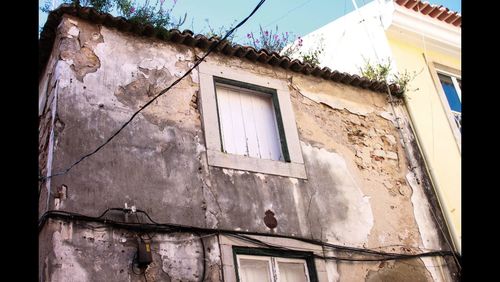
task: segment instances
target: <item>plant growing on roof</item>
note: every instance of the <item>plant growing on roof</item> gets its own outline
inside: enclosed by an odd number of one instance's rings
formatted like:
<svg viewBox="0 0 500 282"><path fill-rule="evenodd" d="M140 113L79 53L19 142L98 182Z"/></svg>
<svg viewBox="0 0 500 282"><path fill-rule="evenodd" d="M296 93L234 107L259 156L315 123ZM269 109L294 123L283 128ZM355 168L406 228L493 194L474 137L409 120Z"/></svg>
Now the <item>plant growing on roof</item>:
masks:
<svg viewBox="0 0 500 282"><path fill-rule="evenodd" d="M319 57L324 50L324 41L321 37L317 44L315 44L306 51L302 50L300 50L302 46L301 44L299 47L298 53L298 58L304 63L308 63L312 66L319 66L320 62Z"/></svg>
<svg viewBox="0 0 500 282"><path fill-rule="evenodd" d="M209 21L208 17L205 21L207 25L208 31L203 34L208 38L214 37L220 39L224 36L232 29L235 24L237 24L237 20L234 20L232 24L227 28L226 29L224 25L216 29L211 26L209 22ZM236 33L233 33L225 39L228 40L232 45L234 42L234 40L236 36Z"/></svg>
<svg viewBox="0 0 500 282"><path fill-rule="evenodd" d="M275 30L265 30L259 25L259 33L255 36L253 32L247 33L247 40L246 44L251 46L258 50L265 49L271 52L276 52L281 54L281 55L290 57L296 55L298 59L313 66L319 65L319 56L323 51L323 39L321 39L319 44L310 48L306 51L301 50L303 46L303 38L296 36L291 32L279 33L277 25Z"/></svg>
<svg viewBox="0 0 500 282"><path fill-rule="evenodd" d="M172 5L168 8L164 8L165 0L156 0L154 4L151 4L149 0L145 0L142 5L137 4L135 0L63 0L63 3L70 4L77 6L84 6L91 7L100 12L109 13L113 11L133 22L141 24L149 24L156 28L179 28L186 21L187 14L185 13L183 17L176 19L172 16L172 11L176 4L177 0L172 0ZM51 8L51 1L47 0L41 10L44 12L50 12Z"/></svg>
<svg viewBox="0 0 500 282"><path fill-rule="evenodd" d="M247 33L247 40L245 44L253 47L258 50L265 49L270 52L274 52L281 53L285 47L295 40L295 36L291 33L287 32L279 34L278 27L277 25L274 32L271 28L270 30L265 30L259 25L259 33L255 36L253 32Z"/></svg>
<svg viewBox="0 0 500 282"><path fill-rule="evenodd" d="M416 76L422 72L417 73L416 71L410 72L408 70L404 70L404 72L398 72L392 75L390 75L392 68L390 58L382 59L381 62L374 65L370 63L370 61L363 57L364 61L364 65L360 68L360 72L361 76L368 78L372 80L382 81L388 84L394 84L398 87L399 91L390 94L398 98L403 98L408 91L415 91L419 88L413 89L409 89L409 84Z"/></svg>

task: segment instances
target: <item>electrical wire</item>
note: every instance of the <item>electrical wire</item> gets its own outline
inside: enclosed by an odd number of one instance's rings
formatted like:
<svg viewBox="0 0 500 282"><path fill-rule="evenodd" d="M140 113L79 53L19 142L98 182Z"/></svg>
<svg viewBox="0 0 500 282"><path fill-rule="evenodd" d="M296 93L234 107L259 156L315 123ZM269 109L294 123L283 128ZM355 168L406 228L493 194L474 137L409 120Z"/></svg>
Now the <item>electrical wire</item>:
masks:
<svg viewBox="0 0 500 282"><path fill-rule="evenodd" d="M120 222L102 218L86 216L81 214L63 211L48 211L39 219L39 233L42 229L49 218L54 218L85 221L101 222L117 228L122 228L139 232L142 231L155 231L168 233L179 232L184 232L214 234L222 234L240 239L255 244L261 245L270 248L285 250L294 250L283 246L267 243L257 239L247 236L252 235L293 239L330 248L334 250L354 253L359 255L370 256L369 258L354 258L331 256L320 256L317 258L348 261L381 261L399 259L405 259L421 257L440 256L453 256L454 254L450 251L446 251L438 250L415 254L411 254L391 253L359 248L336 245L316 240L285 235L273 234L254 232L204 228L171 224L144 224L124 222ZM119 209L107 209L110 210L121 210Z"/></svg>
<svg viewBox="0 0 500 282"><path fill-rule="evenodd" d="M307 0L305 1L293 8L289 10L284 14L275 20L274 20L266 25L265 24L264 28L268 27L273 24L280 21L281 20L287 16L292 12L302 7L312 1L313 0Z"/></svg>
<svg viewBox="0 0 500 282"><path fill-rule="evenodd" d="M139 113L181 81L183 79L191 73L198 65L202 63L207 56L213 51L232 34L235 30L243 25L263 4L267 0L261 0L249 15L238 24L226 33L226 34L222 39L218 40L211 45L206 53L195 62L193 66L180 77L176 80L169 86L161 91L154 97L145 104L138 110L113 134L103 143L91 152L86 154L78 159L78 160L65 169L59 172L49 175L51 176L40 177L39 180L42 181L57 176L63 175L67 173L75 166L87 158L95 154L99 151L119 134Z"/></svg>

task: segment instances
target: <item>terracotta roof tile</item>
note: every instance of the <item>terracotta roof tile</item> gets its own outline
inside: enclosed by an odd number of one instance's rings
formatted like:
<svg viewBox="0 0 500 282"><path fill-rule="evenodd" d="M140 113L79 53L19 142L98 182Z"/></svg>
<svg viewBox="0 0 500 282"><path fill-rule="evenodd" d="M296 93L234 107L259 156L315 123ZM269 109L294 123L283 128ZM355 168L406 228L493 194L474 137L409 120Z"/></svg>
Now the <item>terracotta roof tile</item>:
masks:
<svg viewBox="0 0 500 282"><path fill-rule="evenodd" d="M50 13L41 33L39 41L39 75L41 76L50 55L56 35L56 30L64 14L77 17L112 28L115 28L123 32L129 32L141 36L156 38L160 40L184 45L192 47L197 47L203 50L207 49L220 40L215 37L208 38L200 34L194 35L192 31L188 30L181 31L176 29L164 30L166 29L156 29L149 25L143 25L131 22L122 17L115 17L106 13L100 13L93 9L87 7L79 8L69 5L62 5L58 8ZM305 63L264 49L258 50L249 46L242 46L238 44L232 45L228 41L224 41L213 51L224 55L244 58L254 62L259 62L273 66L277 66L295 72L322 78L378 92L386 92L386 86L385 82L375 81L357 75L353 75L332 70L326 67L322 68ZM395 94L399 89L395 84L391 84L390 88Z"/></svg>
<svg viewBox="0 0 500 282"><path fill-rule="evenodd" d="M396 4L423 14L444 22L451 24L458 27L461 27L461 16L459 13L451 11L447 8L442 6L432 5L426 1L416 0L395 0Z"/></svg>

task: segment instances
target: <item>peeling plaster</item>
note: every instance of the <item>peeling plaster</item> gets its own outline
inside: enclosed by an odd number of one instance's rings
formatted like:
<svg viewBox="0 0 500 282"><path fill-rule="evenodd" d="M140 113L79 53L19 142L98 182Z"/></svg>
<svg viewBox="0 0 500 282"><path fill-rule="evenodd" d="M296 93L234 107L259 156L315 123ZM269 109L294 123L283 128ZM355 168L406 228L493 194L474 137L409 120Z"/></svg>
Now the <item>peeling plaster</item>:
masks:
<svg viewBox="0 0 500 282"><path fill-rule="evenodd" d="M324 104L334 109L345 109L350 112L358 115L365 116L373 111L373 109L364 106L350 101L329 95L321 93L314 93L303 90L300 90L300 93L306 97L318 103Z"/></svg>
<svg viewBox="0 0 500 282"><path fill-rule="evenodd" d="M90 281L88 275L86 271L78 261L77 257L75 256L73 248L64 242L71 240L69 235L64 236L63 234L72 233L72 230L67 230L65 226L66 225L62 225L60 233L59 231L54 232L52 238L53 249L55 257L52 263L53 267L53 271L51 275L51 281L66 281L83 282Z"/></svg>
<svg viewBox="0 0 500 282"><path fill-rule="evenodd" d="M293 191L293 195L295 207L298 218L300 232L303 236L309 233L308 230L307 220L306 215L304 212L304 205L299 189L300 189L297 184L298 184L298 180L294 179L296 181L292 181L293 186L292 187ZM294 178L289 178L292 179Z"/></svg>
<svg viewBox="0 0 500 282"><path fill-rule="evenodd" d="M330 191L322 191L322 201L315 201L319 209L319 213L324 215L329 214L332 216L319 219L324 221L328 240L344 244L355 246L360 246L368 240L368 236L374 223L373 215L371 210L370 201L366 198L347 167L346 163L342 156L336 153L330 152L322 148L321 149L302 143L302 152L307 159L313 160L323 169L319 171L313 167L309 170L310 177L313 182L315 177L321 177L332 184L329 188ZM343 206L344 211L340 212L338 208ZM336 218L339 214L343 214L342 218Z"/></svg>
<svg viewBox="0 0 500 282"><path fill-rule="evenodd" d="M73 26L69 29L68 34L75 37L78 37L80 31L79 30L76 26Z"/></svg>
<svg viewBox="0 0 500 282"><path fill-rule="evenodd" d="M421 186L416 181L413 173L409 172L406 176L407 181L412 189L412 194L411 199L418 228L422 238L423 248L436 250L441 249L439 237L435 232L439 232L434 220L433 219L430 210L433 209L429 205ZM423 258L423 262L435 281L451 281L447 272L443 271L444 266L442 267L437 267L434 265L445 265L442 259L436 258Z"/></svg>
<svg viewBox="0 0 500 282"><path fill-rule="evenodd" d="M373 92L300 75L295 89L303 90L290 92L308 175L306 180L207 166L203 133L197 107L198 75L196 68L191 75L146 109L108 146L90 162L82 163L72 174L53 181L56 188L63 180L71 187L78 187L64 203L64 208L88 214L128 202L138 204L159 221L198 226L251 231L268 232L262 220L266 208L275 211L278 224L276 232L320 239L338 244L362 247L421 242L440 250L435 226L427 224L434 221L427 214L429 206L422 187L410 182L411 189L403 183L407 165L405 155L398 147L397 132L388 120L393 121L384 97ZM65 164L72 157L108 136L148 99L148 91L141 92L144 86L161 88L193 66L191 58L198 49L182 48L173 44L132 37L104 27L88 28L84 22L78 27L80 41L100 59L100 67L79 81L70 66L76 62L71 56L57 62L54 72L61 92L61 106L57 112L64 125L55 141L55 164ZM148 279L162 275L174 281L199 281L201 272L201 247L198 240L189 235L159 235L154 237L160 245L154 255L160 269L148 270ZM377 267L328 262L327 269L329 281L360 279ZM239 70L244 69L257 75L287 78L287 73L278 68L266 67L235 58L227 58L214 53L213 60ZM97 273L119 271L114 264L89 264L82 258L77 275L91 281ZM109 252L117 259L128 262L134 251L133 241L124 235L106 232L110 240L129 247L124 254ZM215 250L207 254L207 268L217 274L218 244L207 239L205 247ZM78 241L65 231L59 251ZM439 278L440 268L435 267L436 261L424 261L435 280ZM129 89L116 97L117 90L135 84L139 90L135 94ZM378 160L370 154L375 150L386 158L398 160ZM66 25L67 34L76 34L75 28ZM130 274L123 273L119 280L134 279ZM68 274L59 274L58 281L67 281ZM73 41L65 43L69 51L76 46ZM83 232L93 239L100 235L93 232ZM86 38L93 38L92 44L85 45ZM80 249L68 261L80 256ZM431 243L426 242L430 236L436 236Z"/></svg>
<svg viewBox="0 0 500 282"><path fill-rule="evenodd" d="M379 115L380 116L396 125L396 120L393 113L389 112L387 112L383 111L385 112L380 112Z"/></svg>

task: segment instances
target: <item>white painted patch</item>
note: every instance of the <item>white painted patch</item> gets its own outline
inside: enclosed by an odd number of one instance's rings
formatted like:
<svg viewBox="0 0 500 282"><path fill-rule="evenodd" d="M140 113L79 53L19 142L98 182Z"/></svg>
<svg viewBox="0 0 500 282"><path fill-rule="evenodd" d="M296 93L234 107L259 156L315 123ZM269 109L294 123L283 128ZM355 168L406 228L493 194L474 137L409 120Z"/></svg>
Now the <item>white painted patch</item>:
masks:
<svg viewBox="0 0 500 282"><path fill-rule="evenodd" d="M318 103L322 103L334 109L345 109L351 113L363 116L365 116L373 111L373 109L369 107L347 100L338 97L334 97L330 95L326 94L309 92L304 90L300 90L299 92L306 97Z"/></svg>
<svg viewBox="0 0 500 282"><path fill-rule="evenodd" d="M229 175L231 177L233 176L234 172L234 170L228 169L223 168L222 170L224 174Z"/></svg>
<svg viewBox="0 0 500 282"><path fill-rule="evenodd" d="M386 152L382 150L374 150L372 153L372 155L385 158L386 156Z"/></svg>
<svg viewBox="0 0 500 282"><path fill-rule="evenodd" d="M144 59L139 63L139 67L146 69L152 70L154 69L159 70L163 68L165 64L165 60L164 60L161 58L157 58L151 59L153 58L147 58L149 59Z"/></svg>
<svg viewBox="0 0 500 282"><path fill-rule="evenodd" d="M72 74L73 72L70 67L71 63L60 60L56 63L54 70L54 76L55 78L58 82L58 87L61 89L67 88L70 84L70 78L73 78Z"/></svg>
<svg viewBox="0 0 500 282"><path fill-rule="evenodd" d="M193 69L190 75L191 77L192 82L198 84L199 84L199 76L197 68L196 68L194 69ZM188 67L190 68L195 65L192 63L188 63Z"/></svg>
<svg viewBox="0 0 500 282"><path fill-rule="evenodd" d="M360 246L368 241L368 236L373 225L374 221L370 203L363 193L349 170L345 161L342 156L336 153L328 151L322 148L318 149L302 142L302 153L312 162L317 162L324 167L328 167L329 175L315 176L313 171L310 172L310 177L321 177L323 182L331 180L331 183L335 183L336 193L327 193L323 192L322 200L316 202L321 213L330 215L323 218L323 228L325 228L325 234L328 240L335 242L353 246ZM346 205L345 219L340 220L336 219L334 203L340 200L334 195L340 195L342 203Z"/></svg>
<svg viewBox="0 0 500 282"><path fill-rule="evenodd" d="M254 175L258 177L261 181L264 181L266 177L266 175L259 173L254 173Z"/></svg>
<svg viewBox="0 0 500 282"><path fill-rule="evenodd" d="M185 60L185 56L181 54L176 54L176 57L178 61L184 61Z"/></svg>
<svg viewBox="0 0 500 282"><path fill-rule="evenodd" d="M206 150L205 146L199 143L196 143L196 153L199 154L205 152Z"/></svg>
<svg viewBox="0 0 500 282"><path fill-rule="evenodd" d="M302 200L301 195L300 197L299 188L296 186L298 183L297 179L291 178L290 179L293 185L292 189L293 193L294 202L299 223L299 228L301 232L302 236L307 234L307 219L304 210L303 205L301 205L300 200ZM294 180L296 181L292 181L292 179Z"/></svg>
<svg viewBox="0 0 500 282"><path fill-rule="evenodd" d="M391 145L395 145L396 143L396 138L392 135L384 135L384 137Z"/></svg>
<svg viewBox="0 0 500 282"><path fill-rule="evenodd" d="M417 184L416 180L413 174L410 171L406 176L407 181L413 191L411 198L415 218L421 237L424 248L429 249L437 250L441 249L439 242L438 234L439 230L434 221L430 209L429 204L421 186ZM441 267L436 267L436 265L443 265L443 262L433 258L421 258L435 281L448 281L448 277L444 273Z"/></svg>
<svg viewBox="0 0 500 282"><path fill-rule="evenodd" d="M386 155L388 159L392 159L397 160L398 158L398 156L396 152L389 151L385 153L387 154Z"/></svg>
<svg viewBox="0 0 500 282"><path fill-rule="evenodd" d="M79 29L75 26L73 26L69 29L68 34L72 36L77 37L79 36Z"/></svg>
<svg viewBox="0 0 500 282"><path fill-rule="evenodd" d="M383 111L384 112L380 112L379 115L380 116L385 119L391 121L393 123L395 123L395 119L394 114L389 112Z"/></svg>
<svg viewBox="0 0 500 282"><path fill-rule="evenodd" d="M298 179L294 178L288 178L291 182L293 185L297 185L298 183Z"/></svg>
<svg viewBox="0 0 500 282"><path fill-rule="evenodd" d="M52 265L53 272L51 281L61 282L66 281L81 282L90 281L88 277L87 273L83 267L79 264L77 259L73 248L65 244L65 240L63 234L57 231L53 233L52 240L54 255L54 259ZM63 224L62 231L66 228Z"/></svg>
<svg viewBox="0 0 500 282"><path fill-rule="evenodd" d="M340 281L340 275L337 268L337 264L335 261L331 260L327 260L325 263L326 273L327 271L328 277L328 282L335 282ZM335 256L335 254L333 251L329 250L326 251L326 256Z"/></svg>
<svg viewBox="0 0 500 282"><path fill-rule="evenodd" d="M200 264L201 265L200 257L201 249L201 244L197 238L191 234L187 235L170 236L166 235L159 239L159 252L162 262L162 268L170 277L174 277L182 281L198 281L201 274L200 270L196 266ZM164 240L168 242L161 242Z"/></svg>

